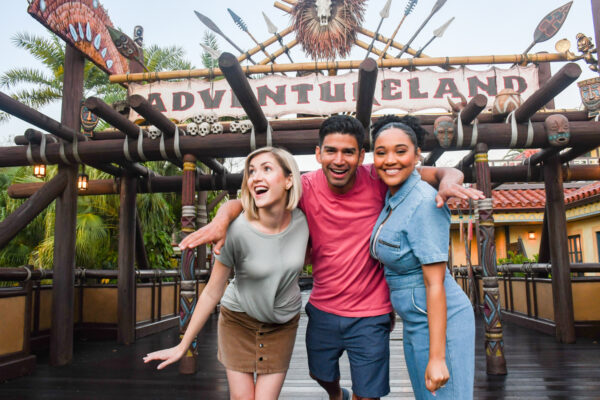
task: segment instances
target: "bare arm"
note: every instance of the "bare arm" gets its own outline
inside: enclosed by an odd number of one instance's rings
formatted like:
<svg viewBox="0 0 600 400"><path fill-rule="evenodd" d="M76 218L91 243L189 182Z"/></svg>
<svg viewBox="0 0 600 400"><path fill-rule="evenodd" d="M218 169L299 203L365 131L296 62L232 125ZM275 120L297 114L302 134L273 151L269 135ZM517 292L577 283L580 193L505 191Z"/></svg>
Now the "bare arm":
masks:
<svg viewBox="0 0 600 400"><path fill-rule="evenodd" d="M227 267L220 262L216 261L208 282L201 294L198 300L189 324L181 341L177 346L147 354L143 359L145 363L155 360L164 360L157 367L159 370L181 359L206 322L209 316L223 295L225 289L225 285L229 276L231 269Z"/></svg>
<svg viewBox="0 0 600 400"><path fill-rule="evenodd" d="M447 310L444 283L446 263L436 263L423 266L423 273L426 290L427 308L429 331L429 359L425 374L425 380L426 388L433 393L447 382L449 378L449 374L445 360Z"/></svg>
<svg viewBox="0 0 600 400"><path fill-rule="evenodd" d="M447 200L451 197L457 197L465 200L469 199L476 200L484 199L485 197L482 192L476 189L463 187L462 185L464 178L463 174L459 169L444 167L434 167L422 166L419 171L423 180L439 190L436 199L437 207L442 207Z"/></svg>
<svg viewBox="0 0 600 400"><path fill-rule="evenodd" d="M187 236L179 245L180 249L193 248L202 244L213 243L213 252L220 255L220 249L224 244L228 227L233 220L239 216L242 211L241 201L237 200L229 200L220 207L216 215L210 223Z"/></svg>

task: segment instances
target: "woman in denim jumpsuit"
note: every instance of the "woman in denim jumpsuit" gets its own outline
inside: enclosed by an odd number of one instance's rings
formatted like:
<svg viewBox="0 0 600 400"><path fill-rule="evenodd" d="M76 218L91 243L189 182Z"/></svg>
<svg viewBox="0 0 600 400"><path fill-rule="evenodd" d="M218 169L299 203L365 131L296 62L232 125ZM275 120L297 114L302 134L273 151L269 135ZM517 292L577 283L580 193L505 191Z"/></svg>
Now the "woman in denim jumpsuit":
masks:
<svg viewBox="0 0 600 400"><path fill-rule="evenodd" d="M454 399L467 400L473 398L474 362L474 316L470 301L449 273L447 268L450 218L448 206L438 208L435 201L436 190L423 181L415 168L420 156L420 146L425 132L414 117L385 116L373 126L374 158L374 167L380 177L389 187L384 207L374 228L370 243L371 255L383 264L393 306L403 321L403 338L405 358L416 399Z"/></svg>

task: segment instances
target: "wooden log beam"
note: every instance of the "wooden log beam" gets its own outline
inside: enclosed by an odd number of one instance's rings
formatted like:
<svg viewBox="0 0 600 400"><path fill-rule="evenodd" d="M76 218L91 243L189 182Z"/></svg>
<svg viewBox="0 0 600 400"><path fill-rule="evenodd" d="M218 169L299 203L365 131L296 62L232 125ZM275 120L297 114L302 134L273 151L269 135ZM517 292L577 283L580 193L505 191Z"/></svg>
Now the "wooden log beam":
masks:
<svg viewBox="0 0 600 400"><path fill-rule="evenodd" d="M550 101L578 78L582 72L581 67L575 63L568 63L563 67L548 81L528 98L525 102L515 110L515 118L517 123L527 122L538 110L546 105Z"/></svg>
<svg viewBox="0 0 600 400"><path fill-rule="evenodd" d="M251 151L249 134L223 134L203 136L182 136L179 141L182 154L194 154L197 158L226 157L244 157ZM81 160L87 164L106 162L120 162L125 160L123 149L123 140L104 140L94 142L90 141L79 143L78 150ZM315 146L318 145L318 130L277 131L273 133L273 145L287 148L295 154L313 154ZM491 149L503 149L510 148L511 138L511 128L509 124L502 123L480 124L478 126L478 142L486 142ZM600 122L591 121L570 123L571 136L569 146L581 146L596 147L600 145L600 138L596 132L600 131ZM549 145L545 128L543 123L537 122L532 124L534 136L530 146L525 146L527 135L527 126L519 124L517 146L527 148L543 148ZM29 165L24 146L0 147L0 167ZM144 139L143 145L146 157L151 161L162 160L158 140ZM46 154L49 164L61 163L58 144L47 144ZM469 148L472 134L472 126L464 126L464 138L462 147L456 147L456 137L448 150L463 150ZM439 144L432 133L434 127L426 125L425 129L430 134L426 135L422 151L429 152ZM170 138L166 143L167 153L173 153L173 142ZM364 144L368 146L368 138Z"/></svg>
<svg viewBox="0 0 600 400"><path fill-rule="evenodd" d="M268 127L268 122L253 92L247 79L242 70L237 58L230 53L223 53L219 58L219 66L226 78L236 97L242 106L246 114L252 123L256 134L256 146L261 147L266 145L266 134Z"/></svg>
<svg viewBox="0 0 600 400"><path fill-rule="evenodd" d="M130 174L125 174L121 178L119 225L117 301L118 305L117 318L118 322L117 327L117 341L121 344L132 344L135 340L136 308L136 289L135 268L136 214L136 195L137 177Z"/></svg>
<svg viewBox="0 0 600 400"><path fill-rule="evenodd" d="M480 94L478 94L472 98L461 112L461 119L463 125L470 125L485 108L487 104L487 96ZM423 165L430 166L435 165L435 163L444 152L446 150L437 145L431 152L425 160Z"/></svg>
<svg viewBox="0 0 600 400"><path fill-rule="evenodd" d="M52 296L52 309L50 339L50 364L54 366L61 366L70 363L72 359L73 349L74 303L74 279L76 236L77 194L77 165L60 165L58 171L66 176L66 187L56 201L55 210L55 234L53 260L53 268L54 274ZM65 52L63 94L61 114L61 123L59 127L51 126L58 133L64 134L64 139L70 136L66 133L71 132L71 140L76 136L80 126L79 104L83 94L84 64L83 55L70 45L66 43ZM47 124L53 125L48 117Z"/></svg>
<svg viewBox="0 0 600 400"><path fill-rule="evenodd" d="M144 131L140 129L141 128L119 113L109 105L99 98L91 96L85 100L84 104L88 109L131 139L137 139L140 133L144 134Z"/></svg>
<svg viewBox="0 0 600 400"><path fill-rule="evenodd" d="M368 137L370 134L371 116L373 105L373 101L377 80L378 71L376 62L371 58L366 58L361 64L359 70L358 84L357 93L358 91L356 106L356 117L362 124Z"/></svg>
<svg viewBox="0 0 600 400"><path fill-rule="evenodd" d="M274 132L285 131L319 129L325 118L317 117L312 118L288 119L273 120L269 121L272 127ZM581 121L589 121L586 111L558 110L555 112L537 112L531 119L532 122L544 122L549 115L558 114L565 115L570 122ZM122 139L126 136L119 131L114 129L107 129L107 130L95 132L94 140L107 140ZM419 120L422 125L432 125L439 116L445 115L449 115L447 112L442 114L437 114L415 115ZM477 117L479 123L494 123L491 113L481 113ZM28 142L23 135L15 137L14 141L16 145L27 145ZM230 123L223 120L224 133L231 133L229 127ZM179 129L187 129L187 124L178 124Z"/></svg>
<svg viewBox="0 0 600 400"><path fill-rule="evenodd" d="M542 63L538 63L538 78L539 86L541 87L547 83L552 77L551 68L550 63L544 62L540 62ZM544 108L549 109L555 109L555 103L554 98L544 105ZM548 53L546 52L538 52L541 53Z"/></svg>
<svg viewBox="0 0 600 400"><path fill-rule="evenodd" d="M517 165L519 166L500 166L490 167L491 181L495 183L520 182L544 182L543 167L539 166ZM581 165L569 166L563 165L562 170L562 176L564 181L587 181L600 180L600 165ZM464 171L464 183L470 183L475 182L474 172L469 168Z"/></svg>
<svg viewBox="0 0 600 400"><path fill-rule="evenodd" d="M0 224L0 249L5 246L41 212L62 193L67 183L68 175L64 172L59 173L47 183L40 183L40 188L34 193L32 193L31 197L16 210L6 217Z"/></svg>
<svg viewBox="0 0 600 400"><path fill-rule="evenodd" d="M207 213L210 213L226 196L227 198L228 192L226 191L221 191L207 206Z"/></svg>
<svg viewBox="0 0 600 400"><path fill-rule="evenodd" d="M569 263L569 254L567 238L567 226L562 173L559 157L555 155L544 162L544 175L546 198L546 208L548 219L548 228L550 247L550 256L552 267L552 294L556 329L555 333L557 341L564 343L575 343L575 337L572 290Z"/></svg>
<svg viewBox="0 0 600 400"><path fill-rule="evenodd" d="M181 176L160 176L147 179L143 179L138 182L137 193L181 193L182 181ZM196 177L195 189L201 191L212 190L236 190L240 188L243 174L227 174L223 176L201 175ZM89 181L87 190L83 191L79 191L78 195L83 196L104 195L119 194L120 190L118 182L112 179L105 179L103 180L93 180ZM27 198L31 196L43 187L43 183L23 183L10 185L7 191L8 195L12 198Z"/></svg>
<svg viewBox="0 0 600 400"><path fill-rule="evenodd" d="M591 151L597 148L599 146L594 145L592 146L575 146L563 153L559 157L561 163L566 163Z"/></svg>

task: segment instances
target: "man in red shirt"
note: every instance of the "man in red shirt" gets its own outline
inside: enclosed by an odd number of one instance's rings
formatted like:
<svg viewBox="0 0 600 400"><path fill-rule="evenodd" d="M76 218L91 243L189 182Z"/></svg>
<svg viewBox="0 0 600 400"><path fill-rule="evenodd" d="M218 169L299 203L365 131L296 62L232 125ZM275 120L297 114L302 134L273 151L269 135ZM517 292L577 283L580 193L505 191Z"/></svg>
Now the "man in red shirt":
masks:
<svg viewBox="0 0 600 400"><path fill-rule="evenodd" d="M309 320L306 337L310 374L329 394L330 399L348 399L348 391L339 386L339 358L346 350L350 363L354 399L376 399L389 393L389 335L392 324L389 317L392 309L383 271L369 254L369 241L372 230L383 206L387 187L371 169L371 165L362 166L365 151L361 145L364 141L365 132L359 121L349 116L337 115L324 120L319 133L319 145L316 149L316 157L322 169L302 175L303 194L299 205L306 215L311 237L311 257L313 268L313 288L306 310ZM221 208L211 224L186 237L179 247L188 248L210 242L214 243L213 251L218 252L223 243L228 224L242 211L238 201L230 201ZM451 196L477 199L482 198L481 192L461 187L463 175L456 169L423 167L420 172L424 180L439 187L437 201L439 207Z"/></svg>

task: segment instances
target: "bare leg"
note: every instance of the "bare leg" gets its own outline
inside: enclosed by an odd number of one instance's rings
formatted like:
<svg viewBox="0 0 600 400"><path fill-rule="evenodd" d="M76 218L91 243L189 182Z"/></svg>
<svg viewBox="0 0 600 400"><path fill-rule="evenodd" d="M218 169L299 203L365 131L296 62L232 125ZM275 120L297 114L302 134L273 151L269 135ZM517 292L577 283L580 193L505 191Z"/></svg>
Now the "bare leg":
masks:
<svg viewBox="0 0 600 400"><path fill-rule="evenodd" d="M325 389L329 396L330 400L342 400L342 393L340 385L339 380L332 382L328 382L320 380L311 374L309 375L320 384L319 385Z"/></svg>
<svg viewBox="0 0 600 400"><path fill-rule="evenodd" d="M286 371L281 373L261 374L257 376L255 391L255 399L266 400L277 400L281 391L285 379Z"/></svg>
<svg viewBox="0 0 600 400"><path fill-rule="evenodd" d="M227 369L226 372L229 386L230 396L230 400L254 400L255 398L254 392L255 394L254 373L246 373Z"/></svg>

